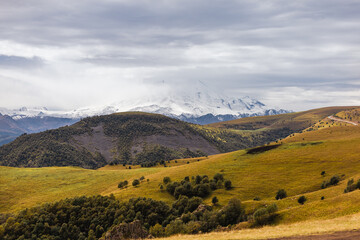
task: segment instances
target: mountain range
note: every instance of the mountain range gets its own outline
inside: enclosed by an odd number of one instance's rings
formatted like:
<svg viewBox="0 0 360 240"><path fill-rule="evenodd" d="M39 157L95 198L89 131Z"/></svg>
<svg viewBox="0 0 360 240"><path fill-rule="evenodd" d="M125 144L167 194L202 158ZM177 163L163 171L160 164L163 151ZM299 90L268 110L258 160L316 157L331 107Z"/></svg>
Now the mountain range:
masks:
<svg viewBox="0 0 360 240"><path fill-rule="evenodd" d="M33 133L56 128L74 123L82 118L100 115L105 115L120 112L132 112L136 111L140 112L157 113L184 121L197 124L208 124L223 121L232 120L245 117L273 115L291 112L283 109L268 107L263 103L253 98L248 97L236 98L228 97L213 90L200 81L197 81L190 90L169 90L164 82L159 88L160 90L155 93L131 99L120 101L105 105L82 108L70 111L56 110L50 110L45 107L22 107L18 109L14 109L0 108L0 145L10 142L22 133Z"/></svg>

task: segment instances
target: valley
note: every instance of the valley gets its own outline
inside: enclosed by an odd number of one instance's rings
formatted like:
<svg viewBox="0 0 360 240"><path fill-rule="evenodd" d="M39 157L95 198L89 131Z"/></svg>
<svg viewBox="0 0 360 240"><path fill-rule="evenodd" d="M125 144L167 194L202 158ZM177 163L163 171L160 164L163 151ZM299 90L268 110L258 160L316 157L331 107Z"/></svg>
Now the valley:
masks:
<svg viewBox="0 0 360 240"><path fill-rule="evenodd" d="M198 134L190 137L198 141L201 136L208 141L211 134L230 143L232 138L226 139L224 133L241 134L242 139L255 141L256 137L264 133L286 128L290 131L286 136L276 136L259 144L242 145L244 149L232 151L228 145L213 141L207 142L220 152L190 158L170 159L147 168L135 163L115 164L89 169L71 166L62 167L56 166L51 167L23 168L0 166L0 211L3 216L15 214L19 211L66 198L98 195L111 196L124 203L133 198L144 197L163 202L171 206L177 199L165 189L160 189L164 182L164 177L169 177L172 182L179 182L184 179L207 175L210 179L217 174L222 174L225 180L231 180L232 187L228 190L223 187L215 189L203 198L203 203L213 207L214 211L219 211L227 206L228 202L235 197L240 199L248 220L225 229L227 232L213 232L202 235L173 236L168 239L256 239L275 238L314 234L322 234L335 231L345 231L359 228L356 224L359 218L360 200L360 191L354 188L349 192L345 191L352 183L356 184L360 177L360 128L353 124L329 119L328 116L355 116L357 107L334 107L273 116L247 118L206 126L197 125L191 128L178 122L160 116L136 114L143 121L149 117L152 123L157 118L155 127L170 128L171 124L181 124L172 129L183 131L185 139L194 131ZM71 126L72 131L79 131L82 135L84 130L96 126L102 126L103 132L99 132L95 129L89 136L103 138L86 142L95 148L99 141L104 143L104 133L110 130L116 132L119 128L93 124L104 121L102 117L82 121L82 129L77 125ZM254 228L252 217L256 210L276 203L278 209L274 221L268 226ZM275 195L279 189L285 189L287 198L276 200ZM152 141L167 142L166 134L162 137L151 137ZM330 180L336 175L339 182L333 185L323 185ZM118 184L126 180L130 183L126 188L119 188ZM299 196L304 196L306 200L304 204L298 204ZM131 183L136 179L140 179L139 185L132 187ZM113 124L113 115L103 124ZM212 203L214 196L218 199L216 206ZM135 113L129 113L124 116L133 118ZM157 125L165 121L167 125ZM143 134L142 139L150 138ZM188 180L193 184L194 180Z"/></svg>

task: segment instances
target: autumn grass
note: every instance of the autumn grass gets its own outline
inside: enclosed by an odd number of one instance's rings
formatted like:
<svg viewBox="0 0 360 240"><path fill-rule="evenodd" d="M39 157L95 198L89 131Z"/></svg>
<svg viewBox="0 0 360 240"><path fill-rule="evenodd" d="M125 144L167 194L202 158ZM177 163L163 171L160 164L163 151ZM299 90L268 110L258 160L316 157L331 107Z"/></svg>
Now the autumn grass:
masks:
<svg viewBox="0 0 360 240"><path fill-rule="evenodd" d="M295 236L314 235L318 235L342 231L350 231L355 229L359 229L360 213L347 216L332 219L324 220L316 220L306 221L295 223L289 224L285 224L274 226L267 226L260 228L246 229L240 230L236 230L225 232L214 232L206 234L188 235L178 235L166 238L159 238L159 240L163 239L170 240L198 240L202 239L213 240L225 240L236 239L240 240L261 239L267 239L288 237Z"/></svg>
<svg viewBox="0 0 360 240"><path fill-rule="evenodd" d="M210 204L212 196L216 196L219 200L219 208L224 205L233 197L241 199L249 214L261 206L276 202L279 207L279 216L277 223L287 224L299 222L332 219L348 215L360 213L360 190L345 194L343 192L346 186L347 179L352 178L356 181L360 178L360 127L352 126L337 127L325 128L318 131L305 132L285 139L280 147L260 154L249 154L244 150L194 159L181 159L167 163L168 167L140 168L126 169L122 166L109 166L96 170L88 170L79 168L67 167L38 168L36 169L0 167L0 212L13 212L42 203L80 195L87 195L100 194L105 195L114 194L117 199L124 200L134 197L147 197L171 203L175 199L165 191L161 191L159 187L162 183L163 177L168 176L174 181L179 181L186 176L207 175L211 177L219 172L232 181L234 188L230 190L217 189L204 202ZM321 183L336 174L342 176L342 181L337 186L321 189ZM276 191L283 187L287 192L289 197L279 201L275 200ZM127 179L130 185L122 190L117 187L118 182ZM131 186L132 179L146 177L138 187ZM308 200L304 205L298 205L297 198L304 194ZM252 200L260 197L260 201ZM323 177L322 171L327 172ZM264 231L259 229L250 231ZM321 200L322 195L325 199Z"/></svg>
<svg viewBox="0 0 360 240"><path fill-rule="evenodd" d="M335 114L341 111L349 111L360 107L352 106L341 106L337 107L328 107L316 109L300 112L267 116L254 117L242 118L234 120L215 123L207 125L208 126L220 128L251 129L277 129L286 127L293 130L297 130L307 128L328 116Z"/></svg>
<svg viewBox="0 0 360 240"><path fill-rule="evenodd" d="M111 186L117 186L118 182L125 179L136 177L141 177L145 172L148 174L159 170L155 168L151 169L141 169L114 171L102 170L93 170L71 167L26 168L22 168L0 167L0 212L13 212L43 203L81 195L90 195L99 194Z"/></svg>

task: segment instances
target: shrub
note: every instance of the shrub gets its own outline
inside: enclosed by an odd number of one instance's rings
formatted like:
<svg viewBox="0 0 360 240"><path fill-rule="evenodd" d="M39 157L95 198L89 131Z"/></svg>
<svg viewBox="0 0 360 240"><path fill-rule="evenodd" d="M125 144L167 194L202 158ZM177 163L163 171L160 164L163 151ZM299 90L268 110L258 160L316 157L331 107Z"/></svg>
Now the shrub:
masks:
<svg viewBox="0 0 360 240"><path fill-rule="evenodd" d="M140 183L141 182L137 179L135 179L134 181L133 179L132 186L134 186L135 187L139 185Z"/></svg>
<svg viewBox="0 0 360 240"><path fill-rule="evenodd" d="M326 188L332 185L337 185L340 181L341 180L340 176L336 175L335 175L333 176L332 176L330 180L326 180L324 181L323 182L321 186L322 189Z"/></svg>
<svg viewBox="0 0 360 240"><path fill-rule="evenodd" d="M215 195L212 199L212 203L215 205L218 203L218 199Z"/></svg>
<svg viewBox="0 0 360 240"><path fill-rule="evenodd" d="M216 173L213 178L215 181L216 182L220 181L219 180L223 181L224 179L223 174L219 173Z"/></svg>
<svg viewBox="0 0 360 240"><path fill-rule="evenodd" d="M267 207L267 211L271 214L277 212L278 210L277 204L275 203L272 204Z"/></svg>
<svg viewBox="0 0 360 240"><path fill-rule="evenodd" d="M347 186L344 190L344 193L352 192L353 191L360 188L360 180L358 180L357 184L356 182L355 184L353 179L350 179L347 184Z"/></svg>
<svg viewBox="0 0 360 240"><path fill-rule="evenodd" d="M185 233L185 227L184 223L181 220L177 219L176 219L166 226L165 230L165 234L168 236L175 234Z"/></svg>
<svg viewBox="0 0 360 240"><path fill-rule="evenodd" d="M326 172L324 170L323 172L322 170L321 175L324 176Z"/></svg>
<svg viewBox="0 0 360 240"><path fill-rule="evenodd" d="M267 212L266 208L260 208L258 209L257 209L253 215L253 217L256 223L260 225L261 225L265 224L267 219L269 215L268 210Z"/></svg>
<svg viewBox="0 0 360 240"><path fill-rule="evenodd" d="M276 200L282 199L287 197L287 194L285 190L283 189L282 189L278 190L278 191L275 198L276 198Z"/></svg>
<svg viewBox="0 0 360 240"><path fill-rule="evenodd" d="M225 188L226 190L230 190L232 187L232 182L230 180L226 180L224 183Z"/></svg>
<svg viewBox="0 0 360 240"><path fill-rule="evenodd" d="M118 188L122 188L128 185L128 181L126 180L124 181L123 181L118 184Z"/></svg>
<svg viewBox="0 0 360 240"><path fill-rule="evenodd" d="M323 189L327 188L330 184L328 180L327 182L326 180L322 182L321 188Z"/></svg>
<svg viewBox="0 0 360 240"><path fill-rule="evenodd" d="M304 196L300 196L298 199L298 203L302 205L307 201L307 198Z"/></svg>
<svg viewBox="0 0 360 240"><path fill-rule="evenodd" d="M201 225L200 222L196 221L191 221L187 223L185 227L185 233L188 234L195 234L199 233L200 229L201 229Z"/></svg>
<svg viewBox="0 0 360 240"><path fill-rule="evenodd" d="M340 177L338 175L334 175L330 180L330 184L333 185L337 185L340 181Z"/></svg>
<svg viewBox="0 0 360 240"><path fill-rule="evenodd" d="M170 177L167 176L163 178L163 182L166 186L170 181L171 183L171 181Z"/></svg>
<svg viewBox="0 0 360 240"><path fill-rule="evenodd" d="M245 216L245 211L242 205L240 200L235 198L232 198L227 205L218 212L217 217L218 221L221 226L227 226L231 224L235 224L239 222L244 220Z"/></svg>
<svg viewBox="0 0 360 240"><path fill-rule="evenodd" d="M140 177L140 181L144 180L145 178L146 177L142 176Z"/></svg>
<svg viewBox="0 0 360 240"><path fill-rule="evenodd" d="M165 230L161 225L157 223L157 224L151 227L150 228L149 232L152 236L157 237L164 237L165 235Z"/></svg>
<svg viewBox="0 0 360 240"><path fill-rule="evenodd" d="M276 203L272 204L267 207L263 207L258 209L254 212L253 216L255 223L255 224L260 225L268 224L272 223L275 219L278 208L276 204L274 204Z"/></svg>
<svg viewBox="0 0 360 240"><path fill-rule="evenodd" d="M323 196L322 195L321 200L324 200L326 198Z"/></svg>

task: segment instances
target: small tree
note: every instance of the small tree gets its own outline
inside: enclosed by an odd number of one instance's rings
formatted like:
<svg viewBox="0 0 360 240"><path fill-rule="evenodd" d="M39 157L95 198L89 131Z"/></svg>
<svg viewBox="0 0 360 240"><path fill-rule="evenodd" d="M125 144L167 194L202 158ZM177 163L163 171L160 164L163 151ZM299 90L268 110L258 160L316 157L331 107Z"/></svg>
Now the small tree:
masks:
<svg viewBox="0 0 360 240"><path fill-rule="evenodd" d="M225 188L226 190L230 190L232 187L232 182L230 180L226 180L224 183Z"/></svg>
<svg viewBox="0 0 360 240"><path fill-rule="evenodd" d="M140 183L141 182L137 179L135 179L134 181L133 179L132 185L135 187L139 185Z"/></svg>
<svg viewBox="0 0 360 240"><path fill-rule="evenodd" d="M165 235L165 230L158 222L157 224L151 227L150 226L150 231L149 231L152 236L157 237L164 237Z"/></svg>
<svg viewBox="0 0 360 240"><path fill-rule="evenodd" d="M307 201L307 200L305 196L300 196L298 199L298 203L302 205Z"/></svg>
<svg viewBox="0 0 360 240"><path fill-rule="evenodd" d="M338 175L334 175L330 180L330 184L333 185L337 185L340 181L340 177Z"/></svg>
<svg viewBox="0 0 360 240"><path fill-rule="evenodd" d="M278 209L277 205L275 203L268 206L269 207L264 207L257 209L253 215L254 220L257 225L261 225L268 224L274 221L276 216L276 213Z"/></svg>
<svg viewBox="0 0 360 240"><path fill-rule="evenodd" d="M287 194L285 190L283 189L282 189L278 190L278 191L275 198L276 198L276 200L282 199L287 197Z"/></svg>
<svg viewBox="0 0 360 240"><path fill-rule="evenodd" d="M215 195L212 199L213 206L214 204L215 206L218 202L218 199Z"/></svg>
<svg viewBox="0 0 360 240"><path fill-rule="evenodd" d="M170 177L167 176L163 178L163 182L165 185L169 183L170 181L171 183L171 181Z"/></svg>
<svg viewBox="0 0 360 240"><path fill-rule="evenodd" d="M216 173L213 178L217 183L219 180L223 181L224 179L223 174L219 173Z"/></svg>

